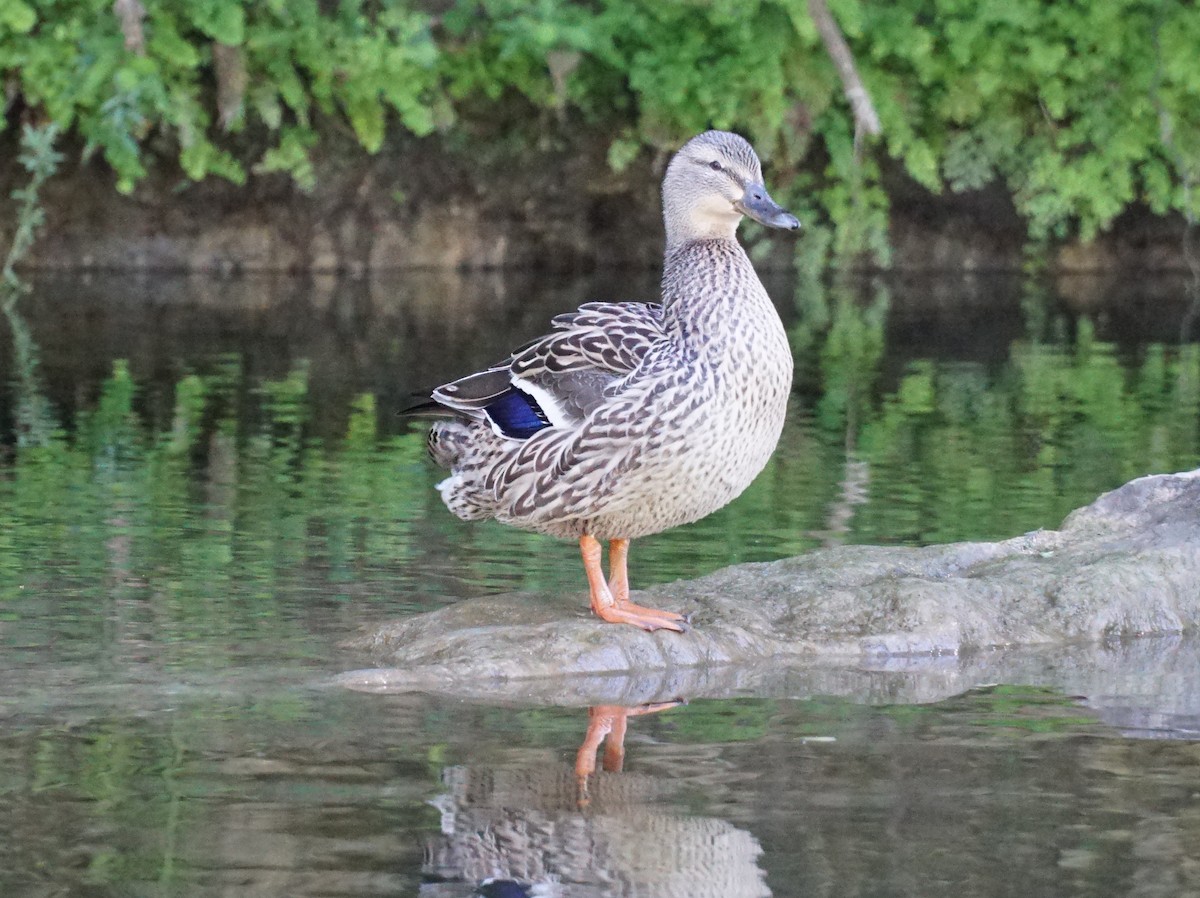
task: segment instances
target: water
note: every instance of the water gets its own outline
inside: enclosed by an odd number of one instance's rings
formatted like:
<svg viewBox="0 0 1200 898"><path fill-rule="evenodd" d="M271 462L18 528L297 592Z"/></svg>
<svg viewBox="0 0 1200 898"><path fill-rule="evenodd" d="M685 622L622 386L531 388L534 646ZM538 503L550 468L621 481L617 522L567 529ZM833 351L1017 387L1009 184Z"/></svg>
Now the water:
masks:
<svg viewBox="0 0 1200 898"><path fill-rule="evenodd" d="M794 679L628 718L623 770L595 772L583 797L572 766L590 720L587 708L463 703L450 697L364 695L329 687L328 674L358 666L337 644L364 626L483 594L526 588L584 595L574 546L452 518L437 500L420 430L394 414L413 390L494 360L558 312L590 299L652 296L654 274L608 272L585 278L420 275L393 282L83 278L42 279L0 336L0 720L0 895L472 895L486 877L543 883L535 894L581 895L1200 895L1200 704L1195 695L1196 646L1189 642L1057 651L989 665L951 658L943 670L884 670L813 683ZM912 544L1001 537L1058 523L1066 512L1134 476L1200 465L1200 346L1183 280L1027 282L1017 278L810 285L782 276L770 281L797 351L797 384L786 436L770 468L741 500L703 523L636 542L630 564L636 586L841 542Z"/></svg>

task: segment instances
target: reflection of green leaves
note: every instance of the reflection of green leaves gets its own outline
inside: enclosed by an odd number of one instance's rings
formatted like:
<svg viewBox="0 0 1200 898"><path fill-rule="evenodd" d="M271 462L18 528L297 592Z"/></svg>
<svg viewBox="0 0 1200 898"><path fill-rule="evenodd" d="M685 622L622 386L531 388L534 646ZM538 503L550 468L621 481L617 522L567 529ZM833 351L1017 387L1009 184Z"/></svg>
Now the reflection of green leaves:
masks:
<svg viewBox="0 0 1200 898"><path fill-rule="evenodd" d="M760 739L767 732L776 704L773 700L744 698L737 701L700 700L683 707L655 715L655 724L658 732L669 732L672 740L690 744L746 741Z"/></svg>
<svg viewBox="0 0 1200 898"><path fill-rule="evenodd" d="M1020 685L1002 685L977 688L939 705L940 710L953 712L956 719L962 717L969 726L1009 729L1020 732L1043 734L1076 732L1095 724L1096 718L1082 709L1078 700L1051 688Z"/></svg>
<svg viewBox="0 0 1200 898"><path fill-rule="evenodd" d="M380 433L374 396L354 398L339 440L313 438L314 407L307 365L250 386L239 359L225 356L182 376L166 395L140 385L127 364L116 362L89 412L79 413L69 434L51 429L43 442L20 442L0 479L0 598L10 598L43 584L92 595L99 584L136 573L157 594L155 624L184 658L207 637L219 641L250 630L260 615L287 619L287 590L314 583L341 602L378 594L403 610L434 607L450 595L507 589L581 590L574 546L493 523L460 523L443 508L433 485L440 473L426 462L423 431ZM1200 458L1200 346L1151 346L1137 365L1123 359L1084 326L1074 351L1019 341L1004 366L914 361L882 398L876 385L884 294L865 306L837 293L825 316L814 301L807 338L818 363L807 377L820 378L827 396L808 409L798 398L779 448L760 477L734 503L698 523L637 541L634 588L668 577L702 574L730 562L788 557L822 543L832 527L851 542L920 543L1003 537L1060 522L1065 513L1139 473L1195 467ZM104 611L75 623L104 639ZM121 558L113 557L114 536L123 545Z"/></svg>
<svg viewBox="0 0 1200 898"><path fill-rule="evenodd" d="M975 364L914 362L862 433L859 451L873 471L869 501L858 511L857 541L941 542L964 538L998 538L1038 527L1056 526L1068 511L1139 474L1194 467L1200 459L1200 422L1197 417L1200 346L1151 347L1140 371L1132 376L1111 345L1095 342L1089 327L1083 325L1073 354L1037 343L1017 343L1003 372L994 377Z"/></svg>
<svg viewBox="0 0 1200 898"><path fill-rule="evenodd" d="M182 455L194 450L201 435L202 417L207 406L208 386L203 378L193 374L182 377L175 389L175 411L170 434L166 441L166 450L172 455Z"/></svg>
<svg viewBox="0 0 1200 898"><path fill-rule="evenodd" d="M177 382L170 414L156 431L138 409L143 400L128 365L119 361L101 387L94 411L79 415L72 436L60 435L47 444L22 446L0 483L0 597L9 598L52 577L58 590L92 590L112 576L111 540L118 535L124 545L120 571L136 571L162 590L159 621L162 640L186 654L194 641L199 658L212 652L201 648L204 636L252 632L251 621L277 612L281 586L303 575L305 559L329 560L329 581L359 579L363 556L401 565L420 550L412 538L413 520L433 503L422 465L423 437L415 432L377 444L373 396L355 400L344 446L335 452L313 444L306 435L311 411L306 366L260 385L256 412L243 419L238 404L245 393L239 360L217 359L209 372L188 373ZM80 626L103 626L103 607L94 621L82 617ZM263 604L244 603L246 596L257 596Z"/></svg>
<svg viewBox="0 0 1200 898"><path fill-rule="evenodd" d="M103 384L97 408L83 420L81 429L84 441L98 465L110 466L118 463L131 456L140 440L141 433L133 414L133 401L136 388L127 364L123 359L114 362L112 374Z"/></svg>
<svg viewBox="0 0 1200 898"><path fill-rule="evenodd" d="M839 278L828 289L816 278L802 278L795 295L799 318L790 335L796 363L795 381L800 392L819 396L812 416L822 438L853 453L863 424L874 415L876 384L884 349L884 334L890 294L882 281L873 285L873 295L864 301L859 290L849 281Z"/></svg>
<svg viewBox="0 0 1200 898"><path fill-rule="evenodd" d="M864 307L856 303L850 291L835 291L831 325L820 354L820 365L823 378L822 395L817 407L817 420L821 426L832 432L848 432L848 445L853 446L858 429L871 408L875 382L884 347L884 328L888 306L887 292L881 287L873 301Z"/></svg>

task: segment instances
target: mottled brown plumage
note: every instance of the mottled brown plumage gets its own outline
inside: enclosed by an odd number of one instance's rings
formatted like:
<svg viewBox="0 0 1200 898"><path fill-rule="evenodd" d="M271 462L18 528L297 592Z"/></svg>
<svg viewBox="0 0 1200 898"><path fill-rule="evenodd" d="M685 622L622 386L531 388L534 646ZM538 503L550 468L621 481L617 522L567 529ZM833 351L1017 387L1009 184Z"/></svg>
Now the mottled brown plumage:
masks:
<svg viewBox="0 0 1200 898"><path fill-rule="evenodd" d="M594 302L552 320L552 332L520 348L501 364L435 389L431 397L459 418L435 425L430 435L431 454L452 472L438 487L449 509L464 520L491 518L522 528L581 541L592 587L593 608L607 619L625 620L643 627L682 629L678 616L628 605L622 546L611 577L612 594L591 567L595 540L624 541L697 520L736 498L762 469L779 439L791 382L792 359L781 322L734 231L744 214L771 226L794 229L800 224L771 201L763 186L759 159L744 139L725 132L705 132L684 146L669 165L662 190L667 237L660 305ZM609 615L612 605L638 610Z"/></svg>

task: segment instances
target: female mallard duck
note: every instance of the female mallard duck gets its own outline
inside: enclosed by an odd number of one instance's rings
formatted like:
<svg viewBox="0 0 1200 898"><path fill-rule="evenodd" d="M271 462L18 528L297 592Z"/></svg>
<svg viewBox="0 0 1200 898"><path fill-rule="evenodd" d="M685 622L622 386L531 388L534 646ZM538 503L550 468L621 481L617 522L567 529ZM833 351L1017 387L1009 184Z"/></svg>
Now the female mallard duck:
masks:
<svg viewBox="0 0 1200 898"><path fill-rule="evenodd" d="M792 377L792 357L780 319L734 232L744 215L773 228L797 229L800 222L768 197L756 152L746 140L730 132L708 131L688 141L670 162L662 185L666 239L661 305L593 302L553 319L551 333L523 346L498 365L436 388L431 399L460 419L436 423L428 437L431 455L452 474L437 486L448 509L464 520L491 518L517 527L579 541L595 613L606 621L630 623L648 629L686 630L684 616L630 603L626 563L629 540L700 519L735 499L764 467L780 436ZM610 575L607 583L601 570L601 539L610 542Z"/></svg>

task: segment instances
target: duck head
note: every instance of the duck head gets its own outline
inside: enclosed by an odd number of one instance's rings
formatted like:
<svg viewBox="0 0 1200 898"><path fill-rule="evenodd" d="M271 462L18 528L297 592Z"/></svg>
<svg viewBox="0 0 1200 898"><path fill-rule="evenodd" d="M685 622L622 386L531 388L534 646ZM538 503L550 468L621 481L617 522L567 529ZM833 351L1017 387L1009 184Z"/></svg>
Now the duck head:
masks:
<svg viewBox="0 0 1200 898"><path fill-rule="evenodd" d="M663 184L663 204L668 248L691 240L723 238L732 239L743 215L769 227L793 230L800 228L800 221L773 201L764 186L760 161L752 146L744 138L730 132L707 131L688 141L670 161Z"/></svg>

